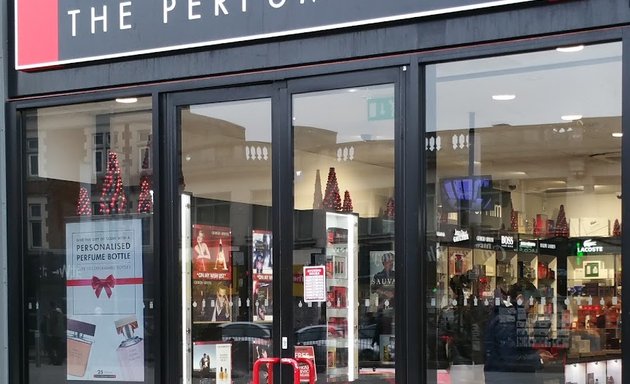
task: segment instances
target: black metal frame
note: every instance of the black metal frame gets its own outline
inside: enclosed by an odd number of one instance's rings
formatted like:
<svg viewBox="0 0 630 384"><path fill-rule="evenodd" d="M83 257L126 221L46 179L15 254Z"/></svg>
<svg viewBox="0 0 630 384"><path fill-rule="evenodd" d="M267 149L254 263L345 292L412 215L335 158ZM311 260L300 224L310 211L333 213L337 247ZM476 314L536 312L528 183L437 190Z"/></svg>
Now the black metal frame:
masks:
<svg viewBox="0 0 630 384"><path fill-rule="evenodd" d="M16 224L9 227L8 242L9 308L20 309L9 311L10 346L9 363L11 384L28 382L27 359L24 341L24 288L22 256L24 252L25 207L22 203L24 179L23 148L20 110L26 109L96 101L124 96L151 95L153 102L153 150L156 186L154 223L155 233L154 253L157 260L154 273L164 285L156 287L156 330L171 330L179 328L179 275L171 273L179 268L176 258L163 256L177 254L179 232L173 230L173 224L179 225L179 212L177 184L178 122L176 109L178 105L242 99L258 95L272 98L273 128L273 216L275 257L274 274L285 277L292 275L293 171L293 135L291 127L291 94L346 87L388 83L396 83L396 201L403 202L396 205L396 253L403 256L396 259L397 278L396 287L398 299L396 333L405 336L397 339L396 373L398 382L426 382L427 367L425 342L426 322L425 268L428 251L424 234L426 229L425 177L426 163L423 140L425 129L425 95L423 84L425 65L435 63L532 51L565 45L623 40L623 100L630 99L630 27L612 27L604 29L561 35L502 41L454 49L439 49L428 52L403 54L366 60L355 60L275 71L252 72L238 75L141 85L123 89L112 89L13 101L8 104L7 125L7 215ZM179 332L159 332L155 382L177 382L181 371L174 362L179 362ZM274 309L274 334L293 337L291 310L283 312L282 293L292 290L291 279L286 278L274 286L274 297L279 304ZM626 135L622 140L622 190L630 190L627 161L630 135ZM622 130L630 125L630 104L624 102L622 112ZM276 339L274 355L292 355L291 349L283 351ZM622 220L630 217L630 205L622 202ZM630 337L622 340L622 350L630 350ZM622 245L630 244L630 232L623 234ZM630 270L630 257L622 261L624 271ZM622 333L630 334L630 324L624 321ZM622 282L630 284L630 273L623 273ZM623 381L630 381L630 370L624 370ZM622 361L630 367L630 354L625 354ZM278 231L287 227L291 231ZM60 78L52 73L51 78Z"/></svg>

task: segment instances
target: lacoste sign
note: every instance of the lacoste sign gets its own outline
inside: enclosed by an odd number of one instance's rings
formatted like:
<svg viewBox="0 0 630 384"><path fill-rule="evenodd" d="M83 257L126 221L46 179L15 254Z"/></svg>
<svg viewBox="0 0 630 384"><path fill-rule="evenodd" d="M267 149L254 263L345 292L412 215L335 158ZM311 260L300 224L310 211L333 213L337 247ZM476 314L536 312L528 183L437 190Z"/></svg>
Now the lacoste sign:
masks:
<svg viewBox="0 0 630 384"><path fill-rule="evenodd" d="M605 252L603 246L598 245L596 241L589 239L588 240L584 240L582 244L578 243L577 246L577 252L578 254L583 253L601 253Z"/></svg>
<svg viewBox="0 0 630 384"><path fill-rule="evenodd" d="M15 0L15 53L17 69L35 69L73 63L206 46L257 39L268 38L392 21L527 2L535 0L270 0Z"/></svg>

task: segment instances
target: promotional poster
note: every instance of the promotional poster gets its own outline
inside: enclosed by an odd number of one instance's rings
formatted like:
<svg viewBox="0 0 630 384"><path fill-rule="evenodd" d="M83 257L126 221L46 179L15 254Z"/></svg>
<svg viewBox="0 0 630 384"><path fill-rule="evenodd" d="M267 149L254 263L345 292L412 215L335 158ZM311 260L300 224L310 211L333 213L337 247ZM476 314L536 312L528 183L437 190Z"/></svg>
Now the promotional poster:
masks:
<svg viewBox="0 0 630 384"><path fill-rule="evenodd" d="M231 228L195 224L193 227L193 238L192 242L193 258L193 280L215 281L222 280L231 280L232 276L231 243Z"/></svg>
<svg viewBox="0 0 630 384"><path fill-rule="evenodd" d="M253 320L256 322L268 322L273 320L273 272L272 249L272 231L254 230L252 233L252 252L253 294L255 311Z"/></svg>
<svg viewBox="0 0 630 384"><path fill-rule="evenodd" d="M395 256L394 251L370 251L370 273L371 279L370 284L371 302L372 306L389 308L394 306L395 290L395 273L394 266Z"/></svg>
<svg viewBox="0 0 630 384"><path fill-rule="evenodd" d="M252 268L255 274L273 274L272 246L272 231L256 230L252 231Z"/></svg>
<svg viewBox="0 0 630 384"><path fill-rule="evenodd" d="M232 299L232 289L229 281L214 281L192 280L192 319L193 323L208 322L227 322L232 321L232 310L233 306Z"/></svg>
<svg viewBox="0 0 630 384"><path fill-rule="evenodd" d="M231 383L232 370L231 353L231 344L227 343L205 342L194 342L193 366L193 377L207 380L207 382L213 382L217 384L227 384Z"/></svg>
<svg viewBox="0 0 630 384"><path fill-rule="evenodd" d="M449 247L449 275L460 275L465 273L471 268L472 264L472 250L463 248L459 248Z"/></svg>
<svg viewBox="0 0 630 384"><path fill-rule="evenodd" d="M141 224L140 219L112 219L66 223L67 302L67 355L68 359L67 380L94 381L115 381L144 382L144 340L142 245Z"/></svg>
<svg viewBox="0 0 630 384"><path fill-rule="evenodd" d="M272 275L254 275L253 287L255 311L254 318L254 322L269 322L273 320L273 296Z"/></svg>

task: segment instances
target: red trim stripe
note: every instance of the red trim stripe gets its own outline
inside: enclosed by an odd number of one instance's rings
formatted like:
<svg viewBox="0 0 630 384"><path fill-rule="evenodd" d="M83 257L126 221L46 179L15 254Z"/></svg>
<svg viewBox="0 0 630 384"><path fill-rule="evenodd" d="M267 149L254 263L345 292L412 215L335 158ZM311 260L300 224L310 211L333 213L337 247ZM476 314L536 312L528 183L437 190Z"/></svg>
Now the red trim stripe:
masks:
<svg viewBox="0 0 630 384"><path fill-rule="evenodd" d="M143 278L119 278L115 280L115 285L134 285L143 284ZM66 284L68 287L91 286L92 284L92 279L78 279L76 280L67 280Z"/></svg>
<svg viewBox="0 0 630 384"><path fill-rule="evenodd" d="M58 22L58 0L16 0L17 10L17 18L18 26L17 30L18 64L19 66L42 63L59 61Z"/></svg>

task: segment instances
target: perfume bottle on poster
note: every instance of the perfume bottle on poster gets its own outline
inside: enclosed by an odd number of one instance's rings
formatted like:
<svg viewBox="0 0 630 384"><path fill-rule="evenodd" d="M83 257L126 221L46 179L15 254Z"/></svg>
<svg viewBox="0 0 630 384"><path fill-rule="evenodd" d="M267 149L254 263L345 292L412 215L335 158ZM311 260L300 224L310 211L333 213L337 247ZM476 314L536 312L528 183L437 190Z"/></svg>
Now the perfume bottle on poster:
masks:
<svg viewBox="0 0 630 384"><path fill-rule="evenodd" d="M84 377L89 359L95 333L96 326L92 324L70 319L67 319L67 362L68 366L67 371L68 375L79 377Z"/></svg>
<svg viewBox="0 0 630 384"><path fill-rule="evenodd" d="M122 378L127 381L144 381L144 343L142 338L135 336L134 332L138 327L136 316L132 316L120 319L115 322L115 326L118 334L123 336L123 340L117 348L117 354L122 372Z"/></svg>

